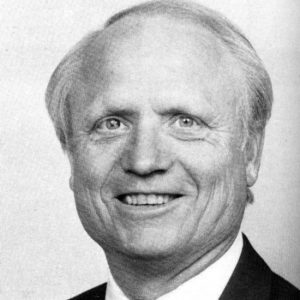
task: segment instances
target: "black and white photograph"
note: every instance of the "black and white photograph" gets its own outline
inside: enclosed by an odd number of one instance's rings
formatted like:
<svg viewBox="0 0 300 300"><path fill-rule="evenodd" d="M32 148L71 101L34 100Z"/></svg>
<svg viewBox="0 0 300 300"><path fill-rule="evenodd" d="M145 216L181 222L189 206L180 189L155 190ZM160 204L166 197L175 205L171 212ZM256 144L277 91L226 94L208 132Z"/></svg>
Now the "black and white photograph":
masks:
<svg viewBox="0 0 300 300"><path fill-rule="evenodd" d="M90 300L300 300L300 3L296 0L151 0L147 1L135 0L44 0L0 1L1 28L0 69L1 110L0 116L0 299Z"/></svg>

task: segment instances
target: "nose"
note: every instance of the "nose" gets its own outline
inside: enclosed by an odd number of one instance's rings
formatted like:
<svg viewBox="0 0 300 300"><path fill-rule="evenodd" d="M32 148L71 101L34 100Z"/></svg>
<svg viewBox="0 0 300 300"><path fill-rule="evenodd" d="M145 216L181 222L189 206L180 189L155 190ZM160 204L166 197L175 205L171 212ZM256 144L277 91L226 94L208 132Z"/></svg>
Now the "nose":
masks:
<svg viewBox="0 0 300 300"><path fill-rule="evenodd" d="M161 138L159 133L159 129L155 128L140 128L134 132L129 140L125 150L124 151L121 160L121 164L124 171L140 176L147 176L160 173L160 174L166 172L170 168L172 164L172 160L171 156Z"/></svg>

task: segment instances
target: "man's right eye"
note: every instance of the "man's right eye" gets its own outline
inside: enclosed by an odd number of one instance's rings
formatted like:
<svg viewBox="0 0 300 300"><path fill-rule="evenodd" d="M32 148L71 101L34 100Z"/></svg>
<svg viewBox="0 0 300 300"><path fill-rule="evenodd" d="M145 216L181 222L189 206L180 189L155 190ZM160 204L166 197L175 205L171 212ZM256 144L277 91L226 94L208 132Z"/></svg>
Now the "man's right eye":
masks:
<svg viewBox="0 0 300 300"><path fill-rule="evenodd" d="M118 132L126 130L128 128L120 119L113 117L102 120L98 120L93 127L94 131L99 132L103 132L114 131Z"/></svg>

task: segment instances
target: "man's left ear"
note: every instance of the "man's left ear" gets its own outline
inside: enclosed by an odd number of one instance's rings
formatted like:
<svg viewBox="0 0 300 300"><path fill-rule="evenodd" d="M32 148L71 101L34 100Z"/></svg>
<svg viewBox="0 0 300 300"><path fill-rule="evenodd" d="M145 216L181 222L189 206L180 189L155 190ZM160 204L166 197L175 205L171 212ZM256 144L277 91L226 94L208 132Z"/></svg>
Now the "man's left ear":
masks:
<svg viewBox="0 0 300 300"><path fill-rule="evenodd" d="M264 132L260 132L250 136L248 139L245 149L245 162L246 170L247 186L249 187L253 186L257 179L259 170L262 152L264 140Z"/></svg>
<svg viewBox="0 0 300 300"><path fill-rule="evenodd" d="M74 191L74 182L73 175L71 175L69 179L69 186L72 191Z"/></svg>

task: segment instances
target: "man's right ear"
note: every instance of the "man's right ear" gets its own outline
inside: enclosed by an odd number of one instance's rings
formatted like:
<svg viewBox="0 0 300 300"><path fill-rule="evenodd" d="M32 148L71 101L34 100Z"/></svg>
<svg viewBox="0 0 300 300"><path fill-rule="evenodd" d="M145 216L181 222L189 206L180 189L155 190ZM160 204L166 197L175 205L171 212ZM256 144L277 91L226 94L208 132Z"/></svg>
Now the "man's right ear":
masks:
<svg viewBox="0 0 300 300"><path fill-rule="evenodd" d="M73 169L73 159L71 154L68 150L67 153L67 155L69 160L71 171L70 169L71 173L69 180L69 186L72 191L74 191L74 184Z"/></svg>

